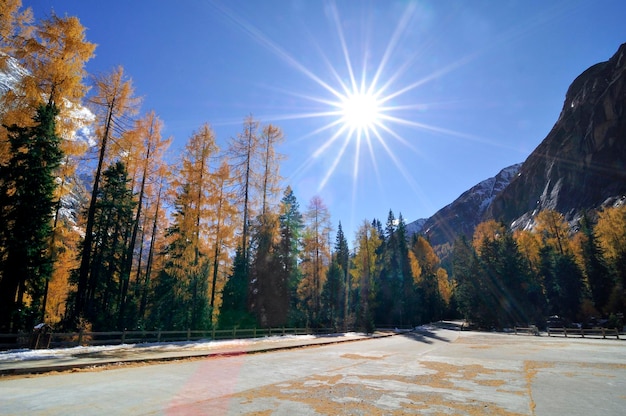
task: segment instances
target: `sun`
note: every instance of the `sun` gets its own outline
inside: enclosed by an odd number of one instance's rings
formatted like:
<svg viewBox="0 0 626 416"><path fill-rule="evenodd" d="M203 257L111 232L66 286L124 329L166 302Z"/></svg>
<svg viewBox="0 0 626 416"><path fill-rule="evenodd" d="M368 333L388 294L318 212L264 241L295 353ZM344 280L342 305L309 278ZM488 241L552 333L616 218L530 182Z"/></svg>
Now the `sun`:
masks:
<svg viewBox="0 0 626 416"><path fill-rule="evenodd" d="M381 114L382 108L380 103L375 94L357 91L345 95L341 100L338 107L340 111L342 124L346 125L351 131L366 131L372 129L381 122Z"/></svg>
<svg viewBox="0 0 626 416"><path fill-rule="evenodd" d="M364 157L369 155L368 167L378 176L380 172L379 162L383 156L399 171L412 188L417 189L409 168L403 164L398 145L409 151L420 153L412 141L405 137L403 133L407 128L466 138L472 138L465 134L418 121L421 115L430 104L424 102L408 101L408 93L442 77L473 59L475 53L464 57L420 78L407 82L405 78L424 55L420 47L414 52L403 50L399 45L401 39L411 30L414 19L421 11L416 2L406 2L406 7L402 10L386 45L377 54L370 35L348 38L344 34L344 21L340 16L336 1L330 0L325 6L324 11L334 34L334 43L338 48L343 64L330 58L324 47L313 42L319 53L320 62L326 63L315 71L257 28L217 2L210 2L226 17L259 44L319 87L317 91L304 93L295 90L275 87L274 91L286 94L293 100L302 100L313 106L295 112L290 108L287 113L269 115L264 118L277 121L288 120L322 119L321 125L297 140L322 138L293 175L298 176L322 159L327 171L320 177L318 190L322 190L347 158L352 165L352 179L356 183ZM352 30L346 33L358 36L361 31ZM399 53L402 57L401 62L393 57Z"/></svg>

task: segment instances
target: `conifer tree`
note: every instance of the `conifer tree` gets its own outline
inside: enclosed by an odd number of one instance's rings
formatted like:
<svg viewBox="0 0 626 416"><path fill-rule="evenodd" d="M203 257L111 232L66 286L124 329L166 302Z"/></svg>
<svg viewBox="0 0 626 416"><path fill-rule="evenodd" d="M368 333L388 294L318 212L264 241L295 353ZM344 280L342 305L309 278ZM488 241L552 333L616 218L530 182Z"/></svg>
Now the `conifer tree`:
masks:
<svg viewBox="0 0 626 416"><path fill-rule="evenodd" d="M351 281L350 276L350 253L348 243L342 228L341 222L339 222L334 249L335 258L342 280L342 285L344 289L343 297L342 316L342 322L344 331L347 331L348 327L352 325L354 321L354 317L351 311L350 306Z"/></svg>
<svg viewBox="0 0 626 416"><path fill-rule="evenodd" d="M174 226L170 231L170 236L176 243L175 247L182 249L182 253L178 255L179 262L169 267L169 274L180 280L181 290L181 305L187 317L185 324L187 328L199 329L210 327L211 313L209 306L209 278L211 263L209 256L210 251L208 245L209 219L211 215L211 203L216 193L213 179L212 162L218 151L213 131L208 124L204 124L199 130L193 133L185 147L179 172L173 183L179 207Z"/></svg>
<svg viewBox="0 0 626 416"><path fill-rule="evenodd" d="M42 303L46 282L51 278L53 263L48 250L52 231L51 224L51 216L54 205L55 178L54 173L62 158L60 147L60 139L55 133L55 118L58 113L54 104L40 106L35 117L33 127L21 127L13 126L8 128L12 156L7 167L2 169L0 184L0 220L2 255L0 259L0 332L16 331L27 327L42 316ZM30 304L25 304L25 297L30 299Z"/></svg>
<svg viewBox="0 0 626 416"><path fill-rule="evenodd" d="M241 248L248 265L250 261L249 240L249 228L251 220L254 216L255 209L258 205L253 192L257 183L260 167L260 142L258 134L259 123L251 116L244 118L243 131L231 140L228 153L231 164L231 172L237 189L238 197L238 202L242 216Z"/></svg>
<svg viewBox="0 0 626 416"><path fill-rule="evenodd" d="M338 262L336 253L333 253L330 265L327 271L326 281L321 294L321 298L323 314L322 318L325 325L332 327L336 330L341 327L342 313L344 303L343 299L345 295L345 291L344 284L345 280L340 266Z"/></svg>
<svg viewBox="0 0 626 416"><path fill-rule="evenodd" d="M245 328L255 326L255 319L248 309L248 300L247 298L249 285L248 276L249 269L246 258L241 247L238 247L235 256L231 273L226 282L222 294L222 304L219 317L219 328L225 328L240 327Z"/></svg>
<svg viewBox="0 0 626 416"><path fill-rule="evenodd" d="M484 300L487 294L486 289L482 283L482 276L477 255L473 246L464 235L461 238L456 240L453 247L452 275L456 282L455 296L457 300L458 308L464 319L468 321L473 321L477 323L483 323L486 321L485 316L488 310L489 306Z"/></svg>
<svg viewBox="0 0 626 416"><path fill-rule="evenodd" d="M417 236L414 241L411 249L420 267L421 275L415 276L417 283L416 287L419 306L420 322L430 322L441 319L443 311L443 304L439 288L437 273L440 266L440 261L428 241L422 236Z"/></svg>
<svg viewBox="0 0 626 416"><path fill-rule="evenodd" d="M262 215L272 211L280 191L280 185L279 162L283 159L283 155L277 153L276 147L284 141L284 137L282 131L279 127L270 124L263 127L260 139L260 145L262 152L262 162L260 186L261 202L261 213Z"/></svg>
<svg viewBox="0 0 626 416"><path fill-rule="evenodd" d="M251 269L251 282L249 292L250 311L254 313L260 326L265 327L272 327L281 326L286 323L289 305L288 284L285 274L280 272L281 266L279 257L276 253L277 249L278 219L275 214L267 213L260 215L252 228L252 242L253 254Z"/></svg>
<svg viewBox="0 0 626 416"><path fill-rule="evenodd" d="M96 201L99 190L102 171L105 165L105 159L109 152L108 145L110 140L123 131L120 120L136 113L139 100L133 97L134 93L131 80L125 78L123 67L118 67L109 74L95 78L96 94L90 99L98 116L100 141L99 145L98 160L89 205L87 211L85 223L85 234L76 281L76 291L70 311L69 318L69 326L77 325L79 319L86 311L87 292L92 254L94 247L93 234L96 206Z"/></svg>
<svg viewBox="0 0 626 416"><path fill-rule="evenodd" d="M96 198L93 233L94 245L93 253L89 267L89 280L87 286L87 297L84 317L93 324L93 330L105 330L124 329L125 320L119 318L122 310L122 294L124 267L124 260L127 250L128 235L131 233L134 209L136 204L133 195L125 165L118 161L107 168L103 174L103 183Z"/></svg>
<svg viewBox="0 0 626 416"><path fill-rule="evenodd" d="M190 302L190 284L194 274L198 273L198 266L194 262L196 252L194 242L194 229L191 225L195 223L194 211L190 201L192 197L190 187L183 185L175 197L174 206L173 221L166 231L166 236L168 243L163 253L164 259L164 266L159 272L155 284L153 302L148 320L151 326L170 330L190 328L190 317L191 313Z"/></svg>
<svg viewBox="0 0 626 416"><path fill-rule="evenodd" d="M129 240L127 245L128 249L123 260L121 298L119 317L121 327L123 322L128 326L134 327L137 323L139 309L138 288L129 294L129 290L134 260L137 258L137 278L134 283L137 287L140 272L139 268L143 246L142 241L138 242L139 230L143 220L143 209L150 189L149 178L159 169L159 165L162 161L163 151L169 144L169 140L162 140L161 135L162 123L153 111L136 122L136 126L131 135L138 138L137 152L126 151L126 157L135 165L132 169L136 172L132 177L135 184L137 200L135 215ZM139 250L135 250L138 245ZM139 255L135 252L139 251Z"/></svg>
<svg viewBox="0 0 626 416"><path fill-rule="evenodd" d="M598 213L598 220L594 229L599 244L615 279L615 285L609 299L609 308L611 312L622 315L626 313L626 205L620 205L622 206L606 208Z"/></svg>
<svg viewBox="0 0 626 416"><path fill-rule="evenodd" d="M42 101L55 105L59 113L56 133L67 139L79 124L83 122L75 109L88 90L83 82L86 75L85 64L93 55L96 45L86 41L84 28L77 17L70 16L60 17L54 14L32 25L32 14L29 9L19 13L20 2L9 1L0 6L1 15L0 44L3 53L0 53L0 69L8 59L15 59L24 71L15 87L0 98L0 118L5 125L32 126L34 115ZM72 155L72 141L64 141L60 147L66 154ZM0 130L0 145L5 142L4 132ZM0 164L6 163L1 157L5 154L0 148Z"/></svg>
<svg viewBox="0 0 626 416"><path fill-rule="evenodd" d="M379 274L379 264L378 251L382 243L382 240L374 221L371 225L368 221L364 221L357 231L354 261L354 267L351 271L358 289L356 295L356 325L368 332L374 331L374 319L373 312L377 286L377 278Z"/></svg>
<svg viewBox="0 0 626 416"><path fill-rule="evenodd" d="M584 270L588 283L594 305L596 309L599 313L606 313L611 293L614 287L614 277L607 265L586 213L581 220L582 248Z"/></svg>
<svg viewBox="0 0 626 416"><path fill-rule="evenodd" d="M299 210L299 204L290 186L286 186L280 206L279 229L280 236L276 253L279 263L279 267L275 272L281 274L280 279L284 280L287 284L288 307L291 321L294 324L299 322L297 304L298 302L297 291L298 286L301 280L301 275L298 265L298 261L300 250L301 237L303 228L303 217Z"/></svg>
<svg viewBox="0 0 626 416"><path fill-rule="evenodd" d="M229 262L228 253L233 249L235 241L235 229L236 205L234 204L235 196L230 183L230 171L228 162L224 159L217 171L213 173L215 193L211 207L214 215L211 221L210 230L209 234L213 235L213 247L212 274L210 304L211 322L213 322L213 318L221 303L221 291L223 287L226 273L223 270Z"/></svg>
<svg viewBox="0 0 626 416"><path fill-rule="evenodd" d="M300 302L300 307L307 317L307 323L314 325L319 325L321 306L321 293L326 275L326 271L330 261L329 233L331 232L330 213L319 196L315 196L311 200L305 215L305 226L303 236L302 259L301 265L302 279L298 288L298 294Z"/></svg>

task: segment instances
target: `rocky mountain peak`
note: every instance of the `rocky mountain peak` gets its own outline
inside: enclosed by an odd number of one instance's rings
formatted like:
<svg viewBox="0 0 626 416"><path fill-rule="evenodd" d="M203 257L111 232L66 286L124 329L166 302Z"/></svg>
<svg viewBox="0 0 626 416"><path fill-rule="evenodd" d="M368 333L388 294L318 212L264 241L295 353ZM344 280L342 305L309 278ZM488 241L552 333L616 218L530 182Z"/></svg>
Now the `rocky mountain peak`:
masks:
<svg viewBox="0 0 626 416"><path fill-rule="evenodd" d="M592 66L577 77L568 89L561 114L549 134L525 161L518 175L504 191L496 197L487 212L486 218L494 218L516 227L525 227L524 223L530 221L535 213L543 209L555 209L571 219L582 210L594 209L626 194L626 44L623 44L610 60Z"/></svg>

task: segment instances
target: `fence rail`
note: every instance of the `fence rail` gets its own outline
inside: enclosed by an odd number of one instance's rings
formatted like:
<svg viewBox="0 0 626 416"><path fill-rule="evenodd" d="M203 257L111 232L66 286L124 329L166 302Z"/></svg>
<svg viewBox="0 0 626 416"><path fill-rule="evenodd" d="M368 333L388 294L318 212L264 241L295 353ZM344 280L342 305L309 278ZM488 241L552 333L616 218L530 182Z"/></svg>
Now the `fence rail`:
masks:
<svg viewBox="0 0 626 416"><path fill-rule="evenodd" d="M537 327L538 326L532 325L528 327L514 327L514 331L516 335L520 334L533 335L537 336L539 335L539 331Z"/></svg>
<svg viewBox="0 0 626 416"><path fill-rule="evenodd" d="M200 330L186 330L168 331L162 330L90 332L85 331L61 333L55 332L26 332L14 334L0 334L0 350L24 348L38 349L55 347L59 348L79 346L87 346L165 342L208 340L219 340L257 338L272 336L299 335L328 335L340 332L334 328L308 328L282 327L280 328L243 328Z"/></svg>
<svg viewBox="0 0 626 416"><path fill-rule="evenodd" d="M608 336L614 336L618 339L620 339L620 334L618 329L608 328L564 328L548 327L547 332L548 336L558 336L560 335L565 337L572 336L579 336L583 337L588 336L595 337L602 336L602 338L606 338Z"/></svg>

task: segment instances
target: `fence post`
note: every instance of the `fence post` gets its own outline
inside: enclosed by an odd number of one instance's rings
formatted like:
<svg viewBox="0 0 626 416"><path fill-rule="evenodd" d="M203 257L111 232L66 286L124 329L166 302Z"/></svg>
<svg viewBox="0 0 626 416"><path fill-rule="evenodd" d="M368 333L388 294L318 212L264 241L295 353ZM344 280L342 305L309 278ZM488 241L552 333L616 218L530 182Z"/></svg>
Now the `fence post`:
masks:
<svg viewBox="0 0 626 416"><path fill-rule="evenodd" d="M233 327L232 339L235 339L236 337L236 327Z"/></svg>
<svg viewBox="0 0 626 416"><path fill-rule="evenodd" d="M211 339L214 340L215 340L215 326L213 326L211 335Z"/></svg>
<svg viewBox="0 0 626 416"><path fill-rule="evenodd" d="M191 331L189 327L187 330L187 341L190 341L191 337Z"/></svg>
<svg viewBox="0 0 626 416"><path fill-rule="evenodd" d="M126 329L125 329L122 331L121 344L124 344L125 343L126 335Z"/></svg>
<svg viewBox="0 0 626 416"><path fill-rule="evenodd" d="M160 342L161 340L161 330L159 329L157 333L157 342Z"/></svg>
<svg viewBox="0 0 626 416"><path fill-rule="evenodd" d="M78 341L77 345L80 346L82 345L83 331L84 330L80 329L78 335Z"/></svg>

